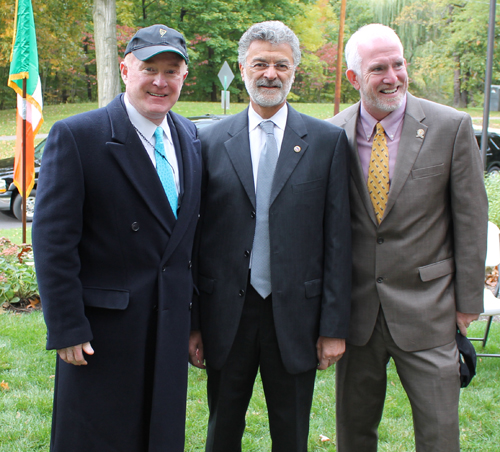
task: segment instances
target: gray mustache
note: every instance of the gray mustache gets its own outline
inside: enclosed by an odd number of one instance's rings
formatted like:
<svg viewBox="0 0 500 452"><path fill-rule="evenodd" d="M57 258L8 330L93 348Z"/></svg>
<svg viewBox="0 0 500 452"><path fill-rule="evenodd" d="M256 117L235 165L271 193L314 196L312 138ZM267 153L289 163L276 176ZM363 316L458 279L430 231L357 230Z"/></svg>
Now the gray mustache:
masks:
<svg viewBox="0 0 500 452"><path fill-rule="evenodd" d="M271 81L273 82L266 80L259 80L255 83L257 87L261 86L270 87L275 87L282 88L282 82L278 81Z"/></svg>

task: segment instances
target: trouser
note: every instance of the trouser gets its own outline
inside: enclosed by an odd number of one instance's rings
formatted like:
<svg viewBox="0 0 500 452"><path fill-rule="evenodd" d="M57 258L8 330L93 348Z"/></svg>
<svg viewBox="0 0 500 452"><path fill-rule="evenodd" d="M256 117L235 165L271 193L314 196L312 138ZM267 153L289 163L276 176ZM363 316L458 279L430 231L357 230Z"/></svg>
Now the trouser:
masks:
<svg viewBox="0 0 500 452"><path fill-rule="evenodd" d="M426 350L411 352L405 352L396 345L390 333L381 308L376 325L371 338L365 346L347 345L346 352L336 366L336 415L338 452L376 452L378 439L378 427L382 417L387 383L387 364L392 356L402 384L409 398L412 410L417 452L459 452L459 434L458 411L460 383L457 347L455 341L445 345Z"/></svg>
<svg viewBox="0 0 500 452"><path fill-rule="evenodd" d="M216 370L207 365L208 381L207 385L208 401L210 411L206 452L241 452L241 441L245 427L245 416L250 401L257 372L260 368L261 377L267 405L273 452L306 452L308 437L310 412L314 388L316 369L294 375L287 372L283 364L275 332L271 296L263 300L249 284L248 290L238 331L227 360L221 370Z"/></svg>

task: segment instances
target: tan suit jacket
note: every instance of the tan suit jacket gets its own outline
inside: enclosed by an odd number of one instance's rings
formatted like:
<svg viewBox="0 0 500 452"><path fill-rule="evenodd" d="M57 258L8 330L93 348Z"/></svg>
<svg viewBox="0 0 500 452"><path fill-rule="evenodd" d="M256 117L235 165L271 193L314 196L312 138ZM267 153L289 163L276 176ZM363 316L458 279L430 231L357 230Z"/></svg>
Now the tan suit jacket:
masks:
<svg viewBox="0 0 500 452"><path fill-rule="evenodd" d="M348 343L360 346L365 345L372 334L381 304L390 331L396 344L405 351L423 350L452 342L456 331L456 310L466 313L481 313L483 308L484 261L486 252L487 202L483 180L483 167L472 127L470 115L408 94L404 123L386 210L381 224L377 225L357 151L356 132L359 102L327 121L346 129L351 149L351 169L350 192L353 250L353 271L351 315Z"/></svg>

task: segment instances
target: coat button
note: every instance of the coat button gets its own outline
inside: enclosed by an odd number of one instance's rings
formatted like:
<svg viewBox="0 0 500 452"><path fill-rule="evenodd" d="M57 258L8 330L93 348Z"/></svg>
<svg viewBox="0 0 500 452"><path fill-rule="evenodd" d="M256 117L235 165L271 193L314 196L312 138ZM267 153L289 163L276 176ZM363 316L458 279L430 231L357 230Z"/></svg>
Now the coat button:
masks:
<svg viewBox="0 0 500 452"><path fill-rule="evenodd" d="M137 232L140 228L140 226L138 222L134 222L133 224L132 222L131 229L135 232Z"/></svg>
<svg viewBox="0 0 500 452"><path fill-rule="evenodd" d="M167 268L166 264L165 266L162 267L162 272L165 272Z"/></svg>
<svg viewBox="0 0 500 452"><path fill-rule="evenodd" d="M377 279L377 283L382 283L384 279L383 277L378 277Z"/></svg>
<svg viewBox="0 0 500 452"><path fill-rule="evenodd" d="M244 257L248 258L250 255L251 254L249 250L245 250L244 255Z"/></svg>
<svg viewBox="0 0 500 452"><path fill-rule="evenodd" d="M191 301L189 305L189 310L192 310L193 303Z"/></svg>
<svg viewBox="0 0 500 452"><path fill-rule="evenodd" d="M192 267L192 261L189 261L188 264L188 269L191 269Z"/></svg>
<svg viewBox="0 0 500 452"><path fill-rule="evenodd" d="M256 216L256 212L254 211L252 211L250 215L250 216L253 220Z"/></svg>
<svg viewBox="0 0 500 452"><path fill-rule="evenodd" d="M379 244L383 244L384 243L384 239L382 237L378 237L377 239L377 243Z"/></svg>
<svg viewBox="0 0 500 452"><path fill-rule="evenodd" d="M244 290L240 290L239 292L239 296L242 297L245 295L245 291Z"/></svg>

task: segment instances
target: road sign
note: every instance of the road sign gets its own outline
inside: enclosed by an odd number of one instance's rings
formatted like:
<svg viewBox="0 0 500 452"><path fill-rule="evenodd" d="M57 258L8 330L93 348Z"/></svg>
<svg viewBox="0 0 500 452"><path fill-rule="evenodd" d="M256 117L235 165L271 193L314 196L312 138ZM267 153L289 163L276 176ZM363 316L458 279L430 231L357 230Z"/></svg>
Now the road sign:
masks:
<svg viewBox="0 0 500 452"><path fill-rule="evenodd" d="M234 75L226 61L223 65L221 69L218 74L219 79L223 87L223 91L221 93L221 105L224 110L224 114L226 114L226 111L229 107L229 100L230 94L227 89L231 83L234 78Z"/></svg>
<svg viewBox="0 0 500 452"><path fill-rule="evenodd" d="M226 61L223 65L221 69L218 74L219 79L222 85L224 90L228 90L227 89L231 83L234 78L234 75Z"/></svg>

